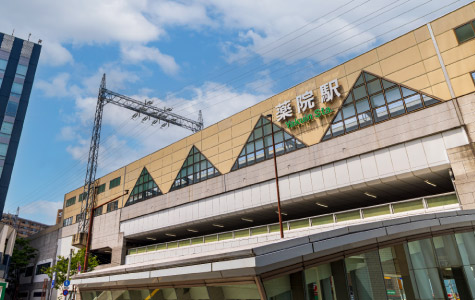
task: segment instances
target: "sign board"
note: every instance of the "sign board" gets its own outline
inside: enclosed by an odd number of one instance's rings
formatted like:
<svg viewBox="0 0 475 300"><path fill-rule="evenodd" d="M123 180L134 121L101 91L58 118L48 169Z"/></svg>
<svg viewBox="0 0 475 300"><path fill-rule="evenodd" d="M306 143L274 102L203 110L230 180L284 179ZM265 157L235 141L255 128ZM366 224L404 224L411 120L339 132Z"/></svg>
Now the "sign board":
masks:
<svg viewBox="0 0 475 300"><path fill-rule="evenodd" d="M67 287L70 285L70 281L69 280L65 280L64 282L64 286Z"/></svg>
<svg viewBox="0 0 475 300"><path fill-rule="evenodd" d="M51 289L53 289L55 285L56 273L57 272L53 272L52 282L51 287Z"/></svg>
<svg viewBox="0 0 475 300"><path fill-rule="evenodd" d="M293 127L316 119L333 112L331 108L327 107L317 108L315 106L316 97L311 89L302 94L296 96L295 100L298 114L303 114L302 118L286 121L294 116L293 106L292 108L290 99L279 104L275 107L276 111L276 121L285 122L289 129ZM341 95L338 90L339 86L337 79L331 81L320 86L321 100L322 103L332 102L335 97L340 97ZM314 110L313 114L305 113L308 110Z"/></svg>
<svg viewBox="0 0 475 300"><path fill-rule="evenodd" d="M63 290L63 295L66 296L68 295L69 291L67 290Z"/></svg>

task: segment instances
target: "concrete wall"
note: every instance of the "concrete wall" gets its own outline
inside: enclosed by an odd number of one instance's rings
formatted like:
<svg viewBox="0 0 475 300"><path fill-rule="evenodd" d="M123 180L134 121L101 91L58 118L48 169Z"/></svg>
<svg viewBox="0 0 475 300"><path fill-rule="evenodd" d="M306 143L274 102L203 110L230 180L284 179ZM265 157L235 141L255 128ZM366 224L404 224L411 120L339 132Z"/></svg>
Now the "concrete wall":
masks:
<svg viewBox="0 0 475 300"><path fill-rule="evenodd" d="M325 106L320 101L319 86L338 77L342 96L328 105L335 110L338 110L345 96L362 70L366 70L412 88L446 100L452 98L448 83L453 87L454 95L458 97L475 91L469 72L475 70L475 39L459 45L452 29L475 18L475 2L430 23L435 39L431 38L428 26L423 26L385 44L259 103L186 138L164 148L107 175L97 180L101 184L106 183L106 191L98 196L98 205L120 195L126 188L131 191L143 167L147 168L163 193L168 192L188 153L194 144L222 174L228 174L259 117L273 112L276 105L286 100L291 100L308 90L312 90L317 97L317 106ZM317 145L332 118L328 116L304 126L296 127L288 131L309 145ZM64 219L79 213L81 204L77 201L82 187L65 195L65 200L76 195L76 204L64 209ZM218 179L207 180L204 191L221 188L222 182ZM121 186L109 190L109 181L121 175ZM445 116L432 120L435 127L439 126ZM391 143L392 134L387 132L387 139L381 146ZM183 189L174 193L178 199L186 193ZM119 202L120 208L128 197L122 197ZM353 137L360 137L361 130L350 135ZM448 75L448 82L444 76L444 67ZM333 145L336 138L325 145ZM352 145L347 151L352 151L352 147L359 148ZM440 59L437 53L437 48L440 53Z"/></svg>

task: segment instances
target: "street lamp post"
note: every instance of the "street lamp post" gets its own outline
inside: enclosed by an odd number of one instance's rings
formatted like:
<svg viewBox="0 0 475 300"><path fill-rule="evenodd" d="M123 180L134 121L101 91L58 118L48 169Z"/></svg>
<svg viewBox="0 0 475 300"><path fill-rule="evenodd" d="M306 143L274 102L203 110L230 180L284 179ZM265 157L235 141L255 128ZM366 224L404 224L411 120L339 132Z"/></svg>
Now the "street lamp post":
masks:
<svg viewBox="0 0 475 300"><path fill-rule="evenodd" d="M280 191L279 187L278 174L276 157L276 153L274 135L274 131L272 118L272 114L270 114L266 117L270 118L271 126L272 143L273 149L273 154L274 166L275 174L276 188L277 194L278 214L279 220L280 232L281 238L284 238L283 226L281 209L280 196Z"/></svg>

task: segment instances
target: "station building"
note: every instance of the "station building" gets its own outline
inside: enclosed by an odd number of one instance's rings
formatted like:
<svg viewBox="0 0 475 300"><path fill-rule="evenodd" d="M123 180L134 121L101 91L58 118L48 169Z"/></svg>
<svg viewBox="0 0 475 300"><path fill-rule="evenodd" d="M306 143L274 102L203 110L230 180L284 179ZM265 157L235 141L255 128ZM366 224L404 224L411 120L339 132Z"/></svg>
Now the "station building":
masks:
<svg viewBox="0 0 475 300"><path fill-rule="evenodd" d="M72 282L80 291L82 299L454 299L475 299L475 84L475 2L463 7L259 103L98 179L91 250L104 263L93 271L75 276ZM58 251L68 253L77 228L83 196L81 187L64 195L63 225L58 234ZM284 238L280 237L277 210L277 195L272 144L276 147L279 189L282 206Z"/></svg>

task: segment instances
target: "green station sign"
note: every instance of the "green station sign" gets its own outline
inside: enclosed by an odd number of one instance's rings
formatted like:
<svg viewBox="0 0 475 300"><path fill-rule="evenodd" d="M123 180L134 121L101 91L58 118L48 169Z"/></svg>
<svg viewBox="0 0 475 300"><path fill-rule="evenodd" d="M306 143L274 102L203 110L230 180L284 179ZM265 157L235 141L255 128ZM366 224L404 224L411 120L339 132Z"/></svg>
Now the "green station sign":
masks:
<svg viewBox="0 0 475 300"><path fill-rule="evenodd" d="M285 122L285 123L289 129L312 121L334 112L330 107L325 108L317 109L316 109L313 114L308 114L300 118L292 120Z"/></svg>

